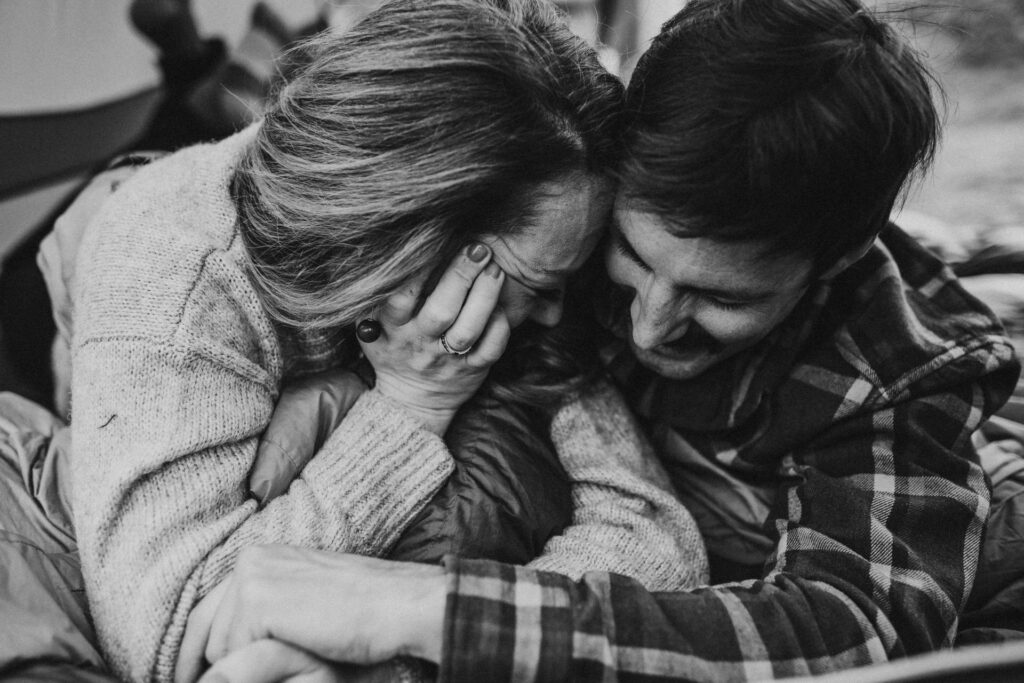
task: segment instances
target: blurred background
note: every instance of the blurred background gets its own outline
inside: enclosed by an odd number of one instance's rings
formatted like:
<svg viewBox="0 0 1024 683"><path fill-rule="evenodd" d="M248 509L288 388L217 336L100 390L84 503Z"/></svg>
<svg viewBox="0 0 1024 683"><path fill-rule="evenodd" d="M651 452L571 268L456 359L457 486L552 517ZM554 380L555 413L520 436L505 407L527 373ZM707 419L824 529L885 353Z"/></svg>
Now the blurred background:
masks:
<svg viewBox="0 0 1024 683"><path fill-rule="evenodd" d="M278 58L287 46L308 33L325 29L344 31L378 4L377 0L0 0L0 390L15 390L47 406L50 400L46 351L53 334L48 301L34 260L38 242L85 179L121 152L142 148L168 149L229 134L257 117L268 88L287 68ZM891 12L896 25L922 50L946 92L947 129L933 172L910 193L898 221L953 263L977 262L979 253L990 260L971 285L990 288L986 298L1024 339L1024 266L1018 254L1024 253L1024 0L965 0L957 1L867 0L880 11ZM682 6L686 0L566 0L559 2L574 30L597 47L607 68L627 80L638 56L663 22ZM1008 287L1020 295L999 297Z"/></svg>
<svg viewBox="0 0 1024 683"><path fill-rule="evenodd" d="M963 230L984 230L1013 225L1024 231L1024 44L1024 0L966 0L954 3L889 0L877 3L889 11L909 7L901 24L925 55L944 88L947 99L945 133L939 157L931 173L909 198L907 209L923 212Z"/></svg>

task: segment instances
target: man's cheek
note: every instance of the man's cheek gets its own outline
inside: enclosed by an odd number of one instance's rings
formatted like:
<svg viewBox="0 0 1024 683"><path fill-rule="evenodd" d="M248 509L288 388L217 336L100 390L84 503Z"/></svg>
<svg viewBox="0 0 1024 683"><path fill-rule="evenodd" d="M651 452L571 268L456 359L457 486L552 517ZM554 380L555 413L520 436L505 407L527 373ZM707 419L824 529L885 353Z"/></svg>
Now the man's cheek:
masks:
<svg viewBox="0 0 1024 683"><path fill-rule="evenodd" d="M698 321L707 332L723 345L732 346L745 343L763 337L767 330L771 329L770 323L766 324L761 316L740 316L722 313Z"/></svg>

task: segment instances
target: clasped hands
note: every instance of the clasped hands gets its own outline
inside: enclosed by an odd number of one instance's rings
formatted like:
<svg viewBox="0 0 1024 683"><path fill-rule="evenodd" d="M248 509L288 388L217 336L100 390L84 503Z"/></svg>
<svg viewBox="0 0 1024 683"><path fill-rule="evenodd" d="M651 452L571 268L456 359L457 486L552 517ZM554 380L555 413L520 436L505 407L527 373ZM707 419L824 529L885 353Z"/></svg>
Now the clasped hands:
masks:
<svg viewBox="0 0 1024 683"><path fill-rule="evenodd" d="M394 562L352 555L278 545L248 548L240 554L234 572L218 586L192 611L176 669L177 682L194 681L201 671L204 659L213 665L200 679L201 683L269 683L279 681L302 683L391 680L395 671L389 667L366 667L405 654L436 662L440 659L446 595L446 578L440 566Z"/></svg>

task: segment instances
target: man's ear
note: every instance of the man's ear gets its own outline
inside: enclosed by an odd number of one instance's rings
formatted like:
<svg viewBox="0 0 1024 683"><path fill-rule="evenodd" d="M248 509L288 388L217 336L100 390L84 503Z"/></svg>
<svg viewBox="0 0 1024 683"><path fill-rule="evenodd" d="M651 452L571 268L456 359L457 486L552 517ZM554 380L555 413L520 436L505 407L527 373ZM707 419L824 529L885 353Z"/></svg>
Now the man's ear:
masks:
<svg viewBox="0 0 1024 683"><path fill-rule="evenodd" d="M873 235L872 237L856 247L848 251L843 255L829 268L819 276L818 280L829 280L837 276L862 258L873 245L877 235Z"/></svg>

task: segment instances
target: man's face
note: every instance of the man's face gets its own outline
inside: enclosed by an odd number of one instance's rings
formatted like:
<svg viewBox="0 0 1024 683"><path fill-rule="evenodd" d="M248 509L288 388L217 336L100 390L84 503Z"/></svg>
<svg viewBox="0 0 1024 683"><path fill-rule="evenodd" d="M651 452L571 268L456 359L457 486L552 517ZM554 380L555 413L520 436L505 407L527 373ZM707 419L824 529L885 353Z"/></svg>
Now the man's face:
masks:
<svg viewBox="0 0 1024 683"><path fill-rule="evenodd" d="M658 215L630 210L621 196L615 207L613 225L606 253L606 265L610 278L632 297L629 319L617 331L628 338L638 361L666 378L681 380L694 378L717 363L759 342L791 312L807 288L811 260L794 256L766 255L765 245L757 241L721 242L704 236L680 237L672 234Z"/></svg>

